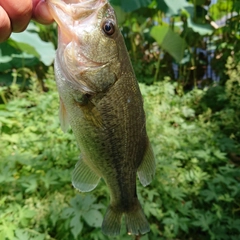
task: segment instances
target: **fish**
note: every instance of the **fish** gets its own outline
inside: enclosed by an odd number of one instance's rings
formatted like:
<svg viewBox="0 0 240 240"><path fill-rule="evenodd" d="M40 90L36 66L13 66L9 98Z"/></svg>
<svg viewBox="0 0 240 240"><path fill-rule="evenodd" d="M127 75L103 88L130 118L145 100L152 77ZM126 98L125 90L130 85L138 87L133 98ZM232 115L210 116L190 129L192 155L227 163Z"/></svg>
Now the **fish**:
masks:
<svg viewBox="0 0 240 240"><path fill-rule="evenodd" d="M102 222L102 231L105 235L116 236L120 234L122 219L124 215L128 234L137 235L143 235L150 231L150 227L137 196L136 180L137 176L143 186L149 185L155 174L156 165L153 151L146 130L146 122L143 101L137 80L113 8L107 0L47 0L50 13L58 24L58 46L54 64L55 78L60 100L60 109L59 113L61 126L64 131L71 127L81 153L80 158L76 165L72 175L72 185L81 192L89 192L96 188L102 178L109 189L110 197L110 202Z"/></svg>

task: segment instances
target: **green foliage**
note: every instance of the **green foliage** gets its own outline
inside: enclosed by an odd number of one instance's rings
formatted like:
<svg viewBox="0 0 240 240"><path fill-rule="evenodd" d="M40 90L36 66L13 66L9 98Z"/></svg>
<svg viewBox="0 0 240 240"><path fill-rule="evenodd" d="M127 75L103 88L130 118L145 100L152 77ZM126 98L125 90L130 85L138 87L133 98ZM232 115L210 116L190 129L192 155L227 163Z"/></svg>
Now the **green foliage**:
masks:
<svg viewBox="0 0 240 240"><path fill-rule="evenodd" d="M33 74L30 70L34 70L38 76L39 83L43 78L44 73L53 62L55 55L55 48L52 42L47 42L43 40L39 37L40 33L40 28L35 24L32 21L24 32L20 33L12 33L10 38L5 42L0 43L0 80L1 78L0 86L10 86L12 82L12 75L15 75L14 81L22 86L23 89L26 88L31 78ZM41 68L41 74L39 71Z"/></svg>
<svg viewBox="0 0 240 240"><path fill-rule="evenodd" d="M157 239L161 236L166 239L236 239L240 236L240 232L238 227L240 214L238 197L240 197L240 169L232 164L228 157L231 151L239 147L232 137L222 129L228 126L228 121L216 117L224 113L226 109L218 112L212 113L210 108L196 112L193 107L199 106L206 92L201 90L195 90L182 96L176 95L175 91L176 87L169 82L162 82L147 88L143 86L142 91L145 97L145 108L147 112L147 118L148 126L157 159L158 167L156 176L151 188L155 190L154 195L151 194L151 201L145 204L145 211L148 215L152 224L152 233L148 235L150 239ZM148 196L149 189L142 189L142 196Z"/></svg>
<svg viewBox="0 0 240 240"><path fill-rule="evenodd" d="M152 142L157 162L157 170L155 178L151 185L145 188L138 184L139 197L151 226L151 232L140 239L144 240L167 239L238 239L240 234L239 228L240 210L239 200L240 194L240 168L229 161L234 150L239 149L238 141L231 136L237 133L236 121L229 125L230 118L225 117L228 105L237 110L238 103L236 99L239 93L235 85L237 81L237 69L231 72L229 83L224 93L227 99L225 107L213 110L207 106L204 98L208 91L196 89L184 95L177 94L177 85L167 80L148 86L141 84L141 88L144 98L149 136ZM74 239L87 239L102 240L108 238L101 233L100 226L109 201L106 185L102 182L92 193L78 194L71 186L71 173L78 159L79 151L71 131L64 135L60 129L57 111L58 107L58 95L55 89L55 83L51 80L44 82L49 89L48 93L40 91L36 81L32 81L30 91L20 93L18 85L11 86L13 94L7 104L0 105L0 147L1 151L0 162L0 204L0 239L59 239L63 240ZM123 230L121 235L118 239L133 239ZM232 63L230 58L229 63L229 71ZM48 78L53 78L51 71Z"/></svg>
<svg viewBox="0 0 240 240"><path fill-rule="evenodd" d="M160 1L133 1L127 5L125 1L113 0L114 6L122 27L122 31L126 41L127 46L129 50L137 77L139 81L147 84L151 84L166 77L177 78L178 83L186 90L196 87L203 77L207 70L207 66L211 65L211 69L215 71L221 78L221 82L224 84L227 78L225 65L229 55L239 55L239 24L239 2L229 0L225 1L219 0L214 4L210 5L210 1L197 0L191 1L184 0ZM178 66L178 77L174 73L172 67L172 62L176 62ZM205 80L204 85L210 85L213 77L208 75L208 79ZM207 52L202 55L198 53L197 48Z"/></svg>
<svg viewBox="0 0 240 240"><path fill-rule="evenodd" d="M200 81L204 75L208 63L207 59L201 59L195 49L200 48L205 50L216 49L216 53L214 59L211 63L212 67L220 77L226 77L225 72L225 66L227 57L233 52L239 52L237 41L239 40L239 33L238 29L239 17L238 15L239 5L238 1L219 1L215 4L211 5L209 9L205 8L210 4L210 1L165 0L161 1L137 0L132 1L114 0L109 1L114 5L125 40L131 56L138 80L143 83L150 84L169 76L173 79L177 78L179 84L185 89L190 89ZM22 88L26 88L29 82L30 78L29 74L26 68L33 70L38 75L38 79L42 84L42 88L44 91L43 80L45 77L44 72L47 72L48 66L52 63L54 55L54 48L57 44L57 35L56 24L49 26L45 26L35 23L31 23L26 32L19 34L13 34L7 42L0 44L0 71L1 85L10 86L12 74L18 75L17 83L22 84ZM217 24L212 22L217 20L221 17L229 17L224 26L220 26L216 29ZM178 77L174 72L172 66L173 61L178 64ZM44 41L50 41L53 43L47 43Z"/></svg>
<svg viewBox="0 0 240 240"><path fill-rule="evenodd" d="M41 62L47 66L51 65L54 59L55 55L55 50L53 44L50 42L46 42L42 40L41 39L38 34L39 30L36 25L35 25L31 22L28 26L28 27L24 32L20 33L12 33L11 38L6 43L10 45L24 53L26 53L34 57L35 57Z"/></svg>
<svg viewBox="0 0 240 240"><path fill-rule="evenodd" d="M212 16L214 20L217 20L223 17L233 9L233 6L237 6L238 2L239 1L231 1L219 0L215 3L217 4L212 5L210 9L211 16Z"/></svg>
<svg viewBox="0 0 240 240"><path fill-rule="evenodd" d="M156 155L157 169L155 178L151 185L145 188L138 183L139 196L152 230L140 240L175 239L197 239L236 240L240 238L240 168L240 132L239 123L240 117L239 44L238 15L231 17L225 25L213 31L205 21L205 13L201 6L208 1L196 0L153 1L143 0L127 1L111 0L120 18L123 33L139 81L145 83L140 85L143 94L147 120L148 132ZM112 239L103 235L100 228L109 201L108 190L102 180L98 187L91 193L78 193L71 185L71 173L78 159L79 151L71 131L64 135L60 129L58 117L58 95L56 91L51 63L56 42L56 26L42 26L38 24L31 24L29 29L23 35L15 34L6 42L0 45L0 183L0 240L7 240L90 240L99 240ZM190 69L196 69L199 63L196 54L192 49L201 46L204 36L210 32L214 34L212 46L216 51L212 64L221 76L221 83L202 90L195 88L186 94L181 89L189 79L197 80L196 71L193 75ZM211 7L207 13L215 20L233 11L239 12L239 1L220 1ZM167 78L163 81L159 81L165 76L173 77L172 66L173 58L180 62L180 75L178 83L173 83ZM115 239L128 240L133 239L123 227L121 235ZM170 16L170 22L163 21L166 16ZM183 51L179 47L184 47L184 57L181 61ZM50 38L53 44L45 43Z"/></svg>
<svg viewBox="0 0 240 240"><path fill-rule="evenodd" d="M202 70L202 66L194 49L192 48L202 48L203 44L205 38L213 33L213 29L210 22L206 21L205 17L208 13L203 6L206 4L199 1L193 1L193 3L186 0L160 1L155 0L150 2L148 1L136 1L131 1L131 4L125 4L125 1L110 1L114 4L117 15L120 20L124 37L131 56L138 80L147 84L151 84L164 78L169 76L173 79L175 75L172 68L172 63L175 62L179 65L179 72L178 81L185 87L189 81L191 87L194 85L199 77L197 73Z"/></svg>
<svg viewBox="0 0 240 240"><path fill-rule="evenodd" d="M205 108L209 107L213 113L212 116L218 123L221 127L221 131L225 133L228 137L235 141L235 147L229 147L229 153L232 157L234 162L236 159L239 163L240 161L238 158L234 157L235 154L240 154L239 148L240 136L240 129L239 125L240 115L240 108L239 104L240 100L240 84L239 80L240 64L236 58L237 57L229 57L227 61L226 67L227 69L226 73L229 78L226 82L224 86L218 85L213 87L209 89L203 99L202 103L202 107Z"/></svg>

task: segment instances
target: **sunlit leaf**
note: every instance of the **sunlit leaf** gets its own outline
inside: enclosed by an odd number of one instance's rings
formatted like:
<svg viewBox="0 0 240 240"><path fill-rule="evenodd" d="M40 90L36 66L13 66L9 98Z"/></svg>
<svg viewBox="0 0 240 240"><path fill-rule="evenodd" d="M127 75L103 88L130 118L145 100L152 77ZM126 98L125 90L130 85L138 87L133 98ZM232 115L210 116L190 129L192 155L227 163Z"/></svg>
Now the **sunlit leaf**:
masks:
<svg viewBox="0 0 240 240"><path fill-rule="evenodd" d="M52 64L53 61L55 56L55 50L53 44L49 42L45 42L41 40L41 39L37 33L31 32L28 29L21 33L12 33L11 37L9 41L10 44L15 47L22 51L32 55L36 57L47 66L51 64Z"/></svg>
<svg viewBox="0 0 240 240"><path fill-rule="evenodd" d="M184 39L179 36L180 35L172 31L170 27L164 26L154 26L151 31L151 35L157 42L160 46L176 59L177 62L181 61L181 60L183 57L186 44Z"/></svg>
<svg viewBox="0 0 240 240"><path fill-rule="evenodd" d="M192 18L188 18L187 20L188 22L188 26L194 30L192 31L199 33L201 35L211 35L213 33L213 29L210 25L206 24L196 24L190 19Z"/></svg>
<svg viewBox="0 0 240 240"><path fill-rule="evenodd" d="M158 5L158 8L163 11L163 12L168 13L175 15L179 14L180 10L190 5L188 1L184 0L159 0L157 1Z"/></svg>
<svg viewBox="0 0 240 240"><path fill-rule="evenodd" d="M25 231L21 229L17 229L15 232L17 238L15 239L22 240L29 240L30 238L30 237L29 233L25 230Z"/></svg>
<svg viewBox="0 0 240 240"><path fill-rule="evenodd" d="M151 0L130 0L132 1L126 0L111 0L111 3L114 5L116 5L120 6L127 12L133 11L139 8L144 7L151 3Z"/></svg>

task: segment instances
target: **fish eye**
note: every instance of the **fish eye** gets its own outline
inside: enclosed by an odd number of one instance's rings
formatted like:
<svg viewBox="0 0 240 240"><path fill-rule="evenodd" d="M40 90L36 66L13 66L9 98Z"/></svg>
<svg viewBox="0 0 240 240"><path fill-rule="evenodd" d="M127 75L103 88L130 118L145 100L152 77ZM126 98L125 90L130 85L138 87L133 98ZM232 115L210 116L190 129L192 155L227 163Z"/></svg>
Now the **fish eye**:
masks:
<svg viewBox="0 0 240 240"><path fill-rule="evenodd" d="M106 35L110 36L114 34L115 30L115 28L114 24L110 21L105 21L102 26L102 28Z"/></svg>

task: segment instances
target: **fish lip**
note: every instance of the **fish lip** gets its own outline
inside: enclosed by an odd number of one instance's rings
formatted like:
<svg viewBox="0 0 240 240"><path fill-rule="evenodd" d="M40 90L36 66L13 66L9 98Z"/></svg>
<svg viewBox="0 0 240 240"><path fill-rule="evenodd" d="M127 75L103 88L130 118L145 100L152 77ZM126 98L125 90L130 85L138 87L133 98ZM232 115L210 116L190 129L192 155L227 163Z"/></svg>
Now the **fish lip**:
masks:
<svg viewBox="0 0 240 240"><path fill-rule="evenodd" d="M57 22L60 27L64 22L58 15L59 13L60 15L59 10L63 12L62 15L66 15L71 18L74 22L80 18L81 20L81 15L84 15L84 13L89 12L94 12L101 8L101 6L102 6L107 3L107 0L46 0L53 18Z"/></svg>

